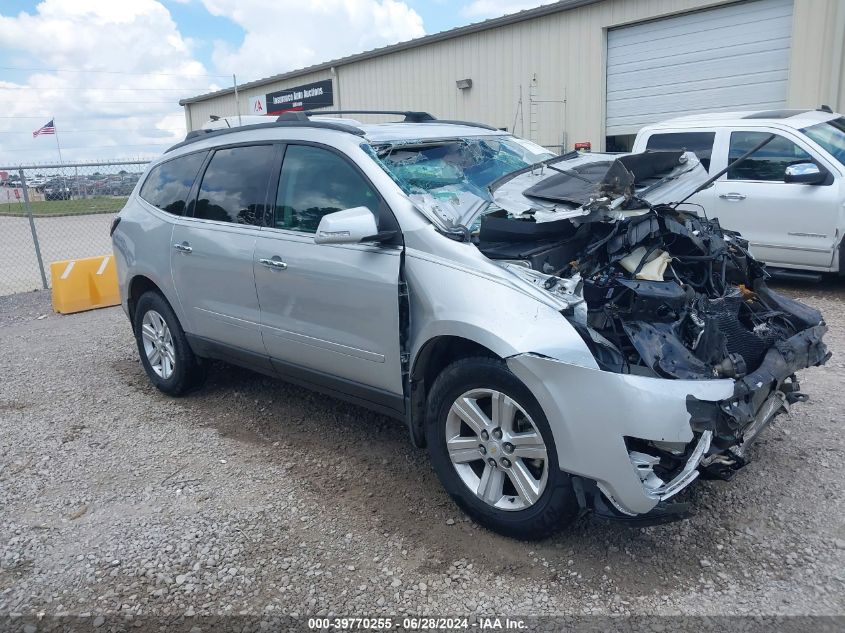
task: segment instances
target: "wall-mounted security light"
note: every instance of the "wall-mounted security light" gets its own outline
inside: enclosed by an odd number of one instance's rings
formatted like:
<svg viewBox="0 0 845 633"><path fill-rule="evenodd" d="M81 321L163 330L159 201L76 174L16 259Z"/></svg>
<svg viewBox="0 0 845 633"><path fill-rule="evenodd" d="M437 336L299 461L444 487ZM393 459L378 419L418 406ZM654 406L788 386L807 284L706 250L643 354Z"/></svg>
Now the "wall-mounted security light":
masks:
<svg viewBox="0 0 845 633"><path fill-rule="evenodd" d="M466 78L467 79L456 80L456 87L461 90L470 89L472 86L472 79Z"/></svg>

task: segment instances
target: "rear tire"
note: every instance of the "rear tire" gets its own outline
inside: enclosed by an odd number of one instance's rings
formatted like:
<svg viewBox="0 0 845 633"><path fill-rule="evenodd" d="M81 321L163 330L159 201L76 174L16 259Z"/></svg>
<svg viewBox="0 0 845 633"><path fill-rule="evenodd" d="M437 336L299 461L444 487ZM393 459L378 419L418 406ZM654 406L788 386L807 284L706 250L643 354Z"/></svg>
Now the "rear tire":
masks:
<svg viewBox="0 0 845 633"><path fill-rule="evenodd" d="M161 294L155 291L147 291L137 301L134 317L134 331L141 362L150 380L157 389L171 396L179 396L202 384L206 375L205 365L191 350L184 332L171 306Z"/></svg>
<svg viewBox="0 0 845 633"><path fill-rule="evenodd" d="M512 538L530 540L543 538L571 524L578 517L579 507L569 475L559 469L554 441L547 419L533 394L498 358L475 357L456 361L443 370L432 386L427 405L426 434L432 464L443 486L458 506L475 521L491 530Z"/></svg>

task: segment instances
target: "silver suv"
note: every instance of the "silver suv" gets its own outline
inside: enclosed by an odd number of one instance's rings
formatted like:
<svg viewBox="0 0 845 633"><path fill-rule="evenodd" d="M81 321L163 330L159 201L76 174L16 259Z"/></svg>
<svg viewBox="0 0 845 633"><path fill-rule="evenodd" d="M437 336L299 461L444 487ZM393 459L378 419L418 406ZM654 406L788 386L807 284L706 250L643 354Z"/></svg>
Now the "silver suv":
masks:
<svg viewBox="0 0 845 633"><path fill-rule="evenodd" d="M746 462L748 445L776 415L803 398L794 372L827 361L820 312L773 292L765 285L766 271L747 253L747 243L738 235L683 209L683 201L708 179L694 154L672 151L625 155L571 153L556 157L535 144L479 124L436 120L426 113L408 112L400 122L365 125L351 119L294 113L270 122L223 120L190 135L151 165L111 228L123 306L132 324L143 366L156 388L179 396L202 382L208 358L222 360L345 399L406 422L415 445L427 447L441 483L459 506L477 522L508 536L537 539L569 523L585 511L616 519L658 524L685 516L690 508L673 497L699 476L727 479Z"/></svg>

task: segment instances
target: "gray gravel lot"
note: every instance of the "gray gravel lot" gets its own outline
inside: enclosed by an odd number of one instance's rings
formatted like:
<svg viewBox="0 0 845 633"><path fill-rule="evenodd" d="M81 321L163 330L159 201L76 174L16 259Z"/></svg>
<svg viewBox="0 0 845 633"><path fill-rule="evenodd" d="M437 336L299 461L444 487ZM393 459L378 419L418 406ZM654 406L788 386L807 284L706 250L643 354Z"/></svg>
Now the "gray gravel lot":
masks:
<svg viewBox="0 0 845 633"><path fill-rule="evenodd" d="M768 430L750 453L754 461L731 482L701 482L688 494L698 511L689 521L643 529L582 519L573 529L540 543L520 543L489 533L463 517L440 488L424 452L412 448L401 425L365 410L229 366L214 365L207 386L186 398L170 399L151 388L139 364L127 320L119 307L69 316L54 315L43 292L0 298L0 613L183 614L516 614L845 614L845 435L843 429L845 358L845 282L789 287L786 291L822 309L832 327L827 340L835 355L826 367L804 371L802 383L812 399Z"/></svg>

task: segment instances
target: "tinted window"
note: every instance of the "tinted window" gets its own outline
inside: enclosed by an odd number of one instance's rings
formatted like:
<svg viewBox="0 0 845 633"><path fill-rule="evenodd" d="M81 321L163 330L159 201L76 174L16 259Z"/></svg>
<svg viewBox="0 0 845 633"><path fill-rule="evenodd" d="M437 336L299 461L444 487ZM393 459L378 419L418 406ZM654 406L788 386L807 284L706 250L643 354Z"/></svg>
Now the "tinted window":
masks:
<svg viewBox="0 0 845 633"><path fill-rule="evenodd" d="M747 159L728 171L728 179L741 180L783 181L786 167L790 165L805 162L813 162L811 156L793 142L777 134L774 139ZM730 139L729 162L734 161L756 146L772 134L765 132L733 132Z"/></svg>
<svg viewBox="0 0 845 633"><path fill-rule="evenodd" d="M655 134L650 137L647 143L647 150L682 150L694 152L705 169L709 170L710 163L715 136L715 132L686 132L684 133L677 133Z"/></svg>
<svg viewBox="0 0 845 633"><path fill-rule="evenodd" d="M161 164L152 169L142 187L139 195L146 201L164 211L177 215L184 215L188 195L199 170L206 156L206 152L200 152L177 158Z"/></svg>
<svg viewBox="0 0 845 633"><path fill-rule="evenodd" d="M264 212L273 159L274 147L269 145L228 148L216 151L211 159L203 177L199 192L194 216L198 218L242 224L259 224Z"/></svg>
<svg viewBox="0 0 845 633"><path fill-rule="evenodd" d="M379 199L371 187L347 160L330 151L310 146L291 145L287 147L284 157L274 214L274 223L276 227L315 233L321 217L327 214L354 207L364 206L378 214Z"/></svg>

